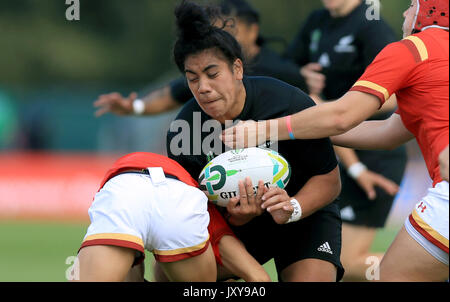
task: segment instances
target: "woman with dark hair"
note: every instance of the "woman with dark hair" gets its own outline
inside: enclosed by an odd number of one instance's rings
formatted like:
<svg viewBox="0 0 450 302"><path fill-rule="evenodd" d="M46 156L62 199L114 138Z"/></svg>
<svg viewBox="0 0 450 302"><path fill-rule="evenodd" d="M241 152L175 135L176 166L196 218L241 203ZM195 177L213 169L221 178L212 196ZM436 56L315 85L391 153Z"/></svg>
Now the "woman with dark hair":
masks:
<svg viewBox="0 0 450 302"><path fill-rule="evenodd" d="M246 58L246 68L245 72L247 75L270 76L286 82L303 90L307 87L300 73L299 67L291 61L284 59L274 51L267 47L267 41L260 36L260 17L257 10L244 0L222 0L218 8L220 11L219 15L215 14L217 21L217 26L221 27L224 20L227 21L224 29L232 34L238 42L242 48L244 57ZM101 95L94 104L98 109L96 115L100 116L108 112L120 115L152 115L162 113L180 107L193 97L186 82L185 77L179 77L171 82L163 88L156 90L141 98L135 93L130 94L127 98L117 93Z"/></svg>
<svg viewBox="0 0 450 302"><path fill-rule="evenodd" d="M240 195L230 200L226 208L221 209L234 232L252 256L262 264L274 258L279 281L339 281L344 273L339 259L341 247L341 222L338 207L334 201L340 191L340 181L336 158L329 139L311 140L282 142L277 146L279 151L288 161L292 168L291 180L285 189L271 189L264 194L267 200L263 200L263 186L260 181L255 195L252 182L247 179L240 182ZM225 122L243 119L265 119L279 117L314 106L314 102L299 89L273 78L244 76L244 57L239 44L231 34L223 29L213 25L205 7L184 0L176 10L178 39L174 47L174 59L179 69L186 77L190 90L194 96L182 109L167 136L167 151L170 157L179 163L192 175L199 175L211 156L219 155L225 148L219 138L220 134L206 124L223 130ZM292 202L283 209L265 208L263 202L273 204L286 197ZM189 125L189 133L183 132L187 127L176 128L181 125ZM226 272L222 272L222 277L232 277ZM303 212L293 211L301 207ZM199 130L197 125L204 125Z"/></svg>

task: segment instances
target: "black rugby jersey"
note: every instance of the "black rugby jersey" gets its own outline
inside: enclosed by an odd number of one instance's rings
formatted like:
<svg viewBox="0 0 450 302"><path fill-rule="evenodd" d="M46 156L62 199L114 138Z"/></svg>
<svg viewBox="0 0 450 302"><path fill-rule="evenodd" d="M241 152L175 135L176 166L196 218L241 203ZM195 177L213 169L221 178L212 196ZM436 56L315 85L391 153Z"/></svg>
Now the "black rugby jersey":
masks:
<svg viewBox="0 0 450 302"><path fill-rule="evenodd" d="M300 67L295 64L290 60L283 58L275 52L267 47L261 46L260 51L249 63L244 66L244 74L251 76L264 76L273 77L303 90L307 89L303 78L300 74ZM190 100L193 96L189 88L185 77L183 76L174 80L169 83L172 97L179 103L183 104Z"/></svg>
<svg viewBox="0 0 450 302"><path fill-rule="evenodd" d="M317 10L310 15L298 34L288 48L284 56L300 66L313 62L320 63L323 67L322 73L326 76L326 87L323 92L323 97L328 100L340 98L350 89L363 73L365 69L373 60L378 53L388 44L397 40L392 30L383 19L377 20L368 20L366 16L369 7L364 2L356 8L347 16L334 18L326 9Z"/></svg>
<svg viewBox="0 0 450 302"><path fill-rule="evenodd" d="M228 150L219 138L221 131L217 132L213 129L206 131L202 131L206 121L211 120L209 116L203 112L193 97L181 110L173 124L173 133L170 129L167 136L167 155L183 166L194 178L199 176L201 171L208 161L208 155L216 156ZM276 79L267 77L255 77L245 76L243 81L247 94L244 107L240 115L233 121L246 120L266 120L286 116L303 110L315 105L310 97L297 88ZM280 154L290 163L292 170L292 174L286 190L290 196L295 195L311 177L331 172L337 165L337 160L331 142L327 137L323 139L279 141L276 146ZM178 154L183 148L186 154ZM219 125L222 130L226 125ZM186 128L189 133L182 133ZM206 140L207 147L203 146Z"/></svg>

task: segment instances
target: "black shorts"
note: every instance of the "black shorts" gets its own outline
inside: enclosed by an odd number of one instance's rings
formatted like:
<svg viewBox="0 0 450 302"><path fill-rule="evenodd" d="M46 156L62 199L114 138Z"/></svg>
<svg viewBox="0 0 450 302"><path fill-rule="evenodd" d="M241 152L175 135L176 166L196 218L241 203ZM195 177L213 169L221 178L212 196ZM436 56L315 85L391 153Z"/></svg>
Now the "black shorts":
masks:
<svg viewBox="0 0 450 302"><path fill-rule="evenodd" d="M338 205L333 203L310 216L293 223L283 225L279 225L274 222L272 216L267 212L243 226L231 226L236 235L244 244L251 255L262 264L274 258L279 280L282 281L280 272L290 265L298 261L310 258L319 259L330 262L337 267L337 282L341 279L344 273L344 270L340 261L341 247L341 222Z"/></svg>
<svg viewBox="0 0 450 302"><path fill-rule="evenodd" d="M349 176L344 168L340 165L342 188L341 193L338 199L338 203L341 209L341 217L343 222L349 224L374 228L382 228L385 224L393 204L395 196L391 196L378 187L375 188L376 192L376 200L369 200L366 194L357 183ZM400 185L406 165L407 159L406 152L404 146L392 151L357 151L360 161L366 165L368 169L384 176Z"/></svg>

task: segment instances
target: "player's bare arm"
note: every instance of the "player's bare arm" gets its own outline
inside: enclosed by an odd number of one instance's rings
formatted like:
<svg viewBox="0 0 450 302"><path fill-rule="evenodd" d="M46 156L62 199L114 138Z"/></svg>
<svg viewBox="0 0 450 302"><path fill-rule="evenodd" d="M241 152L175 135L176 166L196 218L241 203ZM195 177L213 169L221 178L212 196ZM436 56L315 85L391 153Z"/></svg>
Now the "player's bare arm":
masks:
<svg viewBox="0 0 450 302"><path fill-rule="evenodd" d="M218 266L218 280L233 278L237 276L248 282L269 282L271 281L270 277L261 265L250 255L241 241L232 236L226 235L219 240L219 251L223 266Z"/></svg>
<svg viewBox="0 0 450 302"><path fill-rule="evenodd" d="M150 93L142 99L138 99L138 95L134 92L127 97L122 96L121 94L116 92L102 95L94 102L94 107L98 108L95 114L98 118L99 117L107 113L112 113L118 115L153 115L169 111L179 107L181 105L172 97L169 86L165 86Z"/></svg>
<svg viewBox="0 0 450 302"><path fill-rule="evenodd" d="M440 169L441 177L448 182L449 180L449 147L447 144L447 147L440 153L439 158Z"/></svg>
<svg viewBox="0 0 450 302"><path fill-rule="evenodd" d="M361 163L354 149L337 146L333 147L341 162L347 170L349 174L366 193L370 200L374 200L376 196L375 186L379 186L390 195L395 195L398 191L399 187L396 183L380 174L369 170L363 163ZM374 116L383 113L392 112L397 106L395 93L377 112ZM318 95L312 94L310 96L317 105L321 105L326 103ZM353 168L357 167L361 167L357 171Z"/></svg>
<svg viewBox="0 0 450 302"><path fill-rule="evenodd" d="M377 97L365 93L350 91L341 98L336 101L313 107L307 109L292 115L291 122L293 134L296 139L313 139L331 136L341 134L351 129L367 119L371 116L379 109L380 103ZM280 118L276 120L278 123L278 140L289 140L289 132L284 118ZM325 115L329 118L324 119Z"/></svg>
<svg viewBox="0 0 450 302"><path fill-rule="evenodd" d="M395 111L398 107L396 94L392 94L392 96L388 99L386 101L383 105L374 115L375 117L380 114L389 113Z"/></svg>
<svg viewBox="0 0 450 302"><path fill-rule="evenodd" d="M291 116L289 128L285 117L266 121L255 122L251 125L247 122L242 122L233 127L224 130L221 138L227 146L240 148L255 145L255 142L260 144L268 140L286 140L290 139L292 135L297 139L313 139L320 138L342 134L356 126L370 117L380 108L380 102L378 98L372 95L366 93L355 91L349 91L341 98L336 101L308 108ZM270 127L275 124L277 125L278 133L277 138L271 135ZM258 136L258 129L266 129L265 133L260 131ZM290 128L292 131L290 137ZM329 118L322 118L325 116Z"/></svg>
<svg viewBox="0 0 450 302"><path fill-rule="evenodd" d="M95 114L97 118L109 112L119 115L127 115L132 114L133 110L133 106L132 105L133 101L137 98L137 93L133 92L127 97L122 96L119 92L112 92L114 93L104 94L99 96L97 100L93 104L95 108L98 108Z"/></svg>
<svg viewBox="0 0 450 302"><path fill-rule="evenodd" d="M369 149L390 150L394 149L410 140L414 138L414 135L406 129L402 122L401 117L397 114L393 114L389 119L378 121L367 121L360 124L360 125L345 133L340 135L331 137L333 144L345 147L349 147L357 149Z"/></svg>
<svg viewBox="0 0 450 302"><path fill-rule="evenodd" d="M341 189L341 185L338 166L327 174L314 176L305 184L295 196L290 197L286 192L287 191L277 188L268 189L270 190L262 196L263 201L262 208L267 210L272 216L277 223L282 224L286 223L293 211L293 207L290 203L291 199L296 199L300 205L302 212L301 218L304 218L309 216L334 201L338 196Z"/></svg>
<svg viewBox="0 0 450 302"><path fill-rule="evenodd" d="M347 170L348 174L353 178L364 191L367 195L368 199L373 200L376 198L376 192L375 187L379 187L393 197L399 190L399 186L393 181L389 179L378 173L372 171L367 168L364 164L360 162L356 152L352 149L336 146L333 147L340 160Z"/></svg>
<svg viewBox="0 0 450 302"><path fill-rule="evenodd" d="M310 93L313 94L318 95L322 92L325 87L326 80L326 76L319 72L322 70L322 66L318 63L309 63L301 68L300 70L300 74L304 77Z"/></svg>
<svg viewBox="0 0 450 302"><path fill-rule="evenodd" d="M374 118L378 115L393 112L397 107L397 98L395 94L393 94L383 105L379 110L377 110L373 116ZM332 101L333 100L330 100L326 101L321 98L320 95L314 94L310 94L311 99L318 105L324 104L324 103Z"/></svg>

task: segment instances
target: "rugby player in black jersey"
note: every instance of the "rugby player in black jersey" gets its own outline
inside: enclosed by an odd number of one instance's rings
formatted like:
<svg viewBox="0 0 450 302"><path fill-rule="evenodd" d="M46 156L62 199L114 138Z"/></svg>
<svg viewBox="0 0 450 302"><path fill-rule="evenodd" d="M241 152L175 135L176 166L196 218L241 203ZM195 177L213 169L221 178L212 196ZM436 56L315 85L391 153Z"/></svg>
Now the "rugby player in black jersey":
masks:
<svg viewBox="0 0 450 302"><path fill-rule="evenodd" d="M252 184L248 179L241 183L241 195L230 200L228 207L222 209L235 234L244 244L249 253L262 264L274 258L279 281L339 281L344 273L340 261L341 239L341 222L338 205L334 202L340 191L340 180L336 157L329 139L280 142L277 149L291 165L292 173L289 183L285 189L271 189L262 196L259 187L255 198ZM174 48L174 57L179 69L186 76L189 87L194 97L185 105L172 125L167 137L167 153L193 175L199 175L211 155L217 155L226 150L219 137L226 122L251 119L258 120L284 116L314 106L314 102L298 88L273 78L244 76L243 56L239 44L227 31L212 25L205 9L191 2L184 1L176 10L178 33L178 39Z"/></svg>

